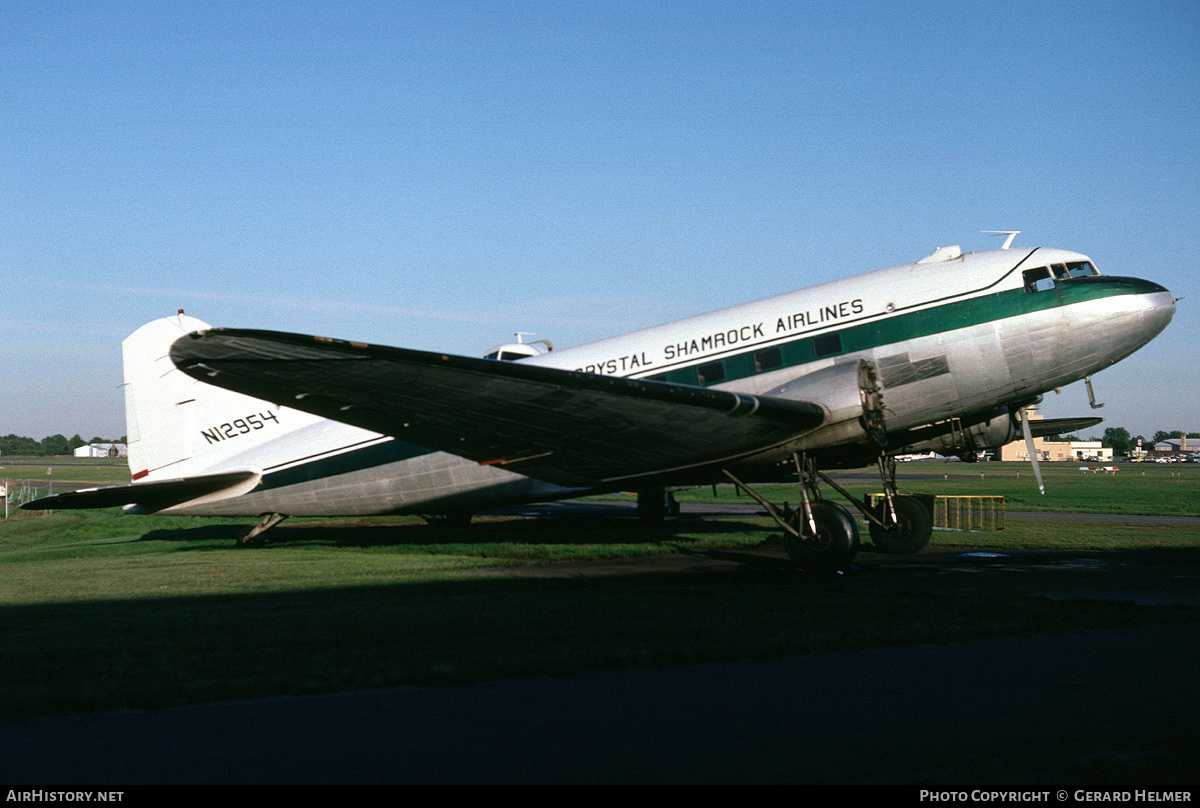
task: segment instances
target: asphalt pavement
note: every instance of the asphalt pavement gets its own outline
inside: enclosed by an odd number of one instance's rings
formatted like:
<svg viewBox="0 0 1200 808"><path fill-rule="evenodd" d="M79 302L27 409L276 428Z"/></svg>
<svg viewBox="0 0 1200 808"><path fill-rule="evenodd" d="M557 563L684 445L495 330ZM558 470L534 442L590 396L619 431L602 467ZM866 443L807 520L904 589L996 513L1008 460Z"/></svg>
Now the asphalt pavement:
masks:
<svg viewBox="0 0 1200 808"><path fill-rule="evenodd" d="M649 670L600 671L572 677L536 677L449 687L406 687L314 697L263 700L30 721L0 726L0 780L11 785L252 784L814 784L1158 784L1195 782L1198 761L1196 681L1200 681L1200 623L823 654L770 661L746 661Z"/></svg>

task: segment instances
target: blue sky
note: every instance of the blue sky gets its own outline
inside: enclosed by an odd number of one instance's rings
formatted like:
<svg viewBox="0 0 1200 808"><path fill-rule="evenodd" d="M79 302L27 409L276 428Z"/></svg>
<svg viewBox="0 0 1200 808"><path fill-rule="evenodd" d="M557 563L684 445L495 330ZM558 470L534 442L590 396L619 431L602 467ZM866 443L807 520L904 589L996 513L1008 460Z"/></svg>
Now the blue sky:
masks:
<svg viewBox="0 0 1200 808"><path fill-rule="evenodd" d="M182 309L215 325L279 329L475 355L523 330L566 346L920 257L949 243L974 251L1000 245L982 229L1020 229L1015 246L1056 246L1087 253L1105 273L1148 276L1185 298L1171 326L1155 343L1095 379L1108 424L1139 432L1200 426L1195 390L1200 164L1200 8L1196 3L840 3L808 7L792 2L500 2L262 3L7 3L0 11L0 375L0 434L124 435L119 342L140 324ZM1082 383L1047 398L1049 417L1090 413Z"/></svg>

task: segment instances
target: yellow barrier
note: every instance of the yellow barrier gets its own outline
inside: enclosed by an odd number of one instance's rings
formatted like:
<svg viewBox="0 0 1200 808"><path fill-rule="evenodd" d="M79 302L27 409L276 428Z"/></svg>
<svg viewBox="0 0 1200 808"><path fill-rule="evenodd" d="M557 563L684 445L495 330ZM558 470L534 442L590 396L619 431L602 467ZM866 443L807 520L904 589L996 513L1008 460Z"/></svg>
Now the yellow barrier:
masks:
<svg viewBox="0 0 1200 808"><path fill-rule="evenodd" d="M934 527L972 531L1004 531L1005 499L1002 495L940 495L934 497Z"/></svg>
<svg viewBox="0 0 1200 808"><path fill-rule="evenodd" d="M902 494L919 500L932 514L934 527L939 528L973 531L1004 531L1005 499L1004 495L936 495ZM868 507L878 508L885 497L882 493L865 495Z"/></svg>

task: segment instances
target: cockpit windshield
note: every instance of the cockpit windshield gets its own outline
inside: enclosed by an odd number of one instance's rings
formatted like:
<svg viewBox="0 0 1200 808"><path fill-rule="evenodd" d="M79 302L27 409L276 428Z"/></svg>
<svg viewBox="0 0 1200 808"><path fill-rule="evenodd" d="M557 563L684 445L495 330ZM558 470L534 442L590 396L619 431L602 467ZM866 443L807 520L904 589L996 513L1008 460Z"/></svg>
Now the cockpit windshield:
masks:
<svg viewBox="0 0 1200 808"><path fill-rule="evenodd" d="M1033 292L1051 289L1058 283L1081 277L1095 276L1099 274L1089 261L1077 261L1023 270L1023 281L1026 292Z"/></svg>

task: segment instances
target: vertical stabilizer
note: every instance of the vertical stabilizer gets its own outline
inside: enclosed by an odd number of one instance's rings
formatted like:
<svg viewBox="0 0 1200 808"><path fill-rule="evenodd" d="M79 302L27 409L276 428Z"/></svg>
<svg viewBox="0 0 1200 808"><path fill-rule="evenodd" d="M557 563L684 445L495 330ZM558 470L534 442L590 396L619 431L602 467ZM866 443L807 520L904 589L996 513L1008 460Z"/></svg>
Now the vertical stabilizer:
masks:
<svg viewBox="0 0 1200 808"><path fill-rule="evenodd" d="M235 454L239 454L281 431L278 405L203 384L182 373L173 364L168 353L173 342L189 333L210 328L205 322L182 314L147 323L123 341L124 384L130 471L134 481L175 478L226 470ZM305 414L299 414L304 422L315 420Z"/></svg>
<svg viewBox="0 0 1200 808"><path fill-rule="evenodd" d="M195 417L194 404L188 402L195 382L177 371L169 360L168 349L175 339L191 331L209 327L201 321L181 314L177 317L165 318L144 325L122 342L129 467L134 480L156 475L159 470L189 460L193 453Z"/></svg>

